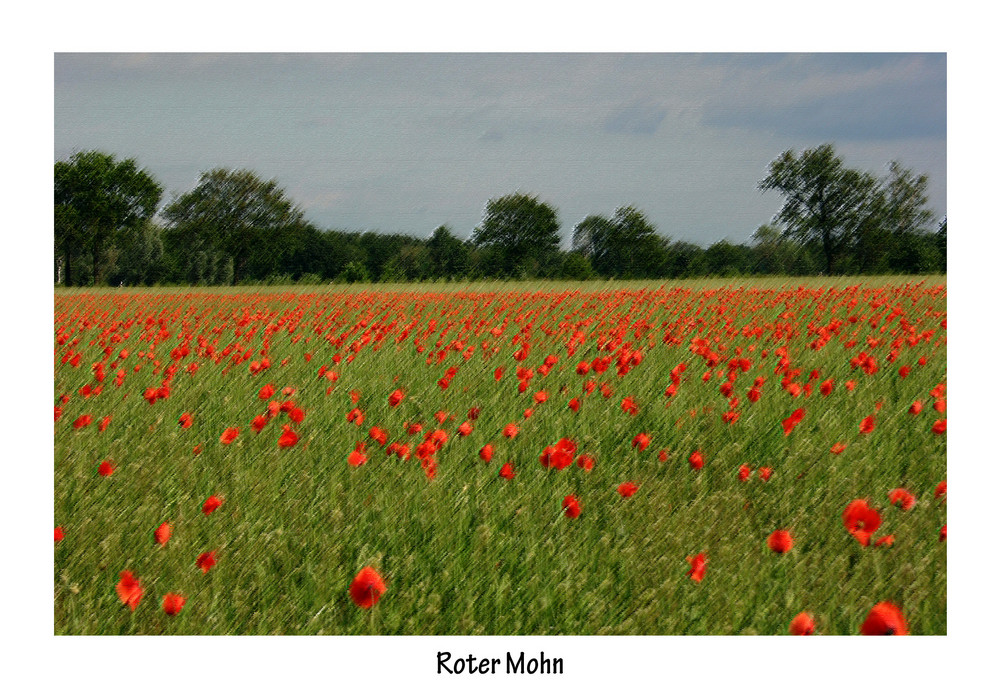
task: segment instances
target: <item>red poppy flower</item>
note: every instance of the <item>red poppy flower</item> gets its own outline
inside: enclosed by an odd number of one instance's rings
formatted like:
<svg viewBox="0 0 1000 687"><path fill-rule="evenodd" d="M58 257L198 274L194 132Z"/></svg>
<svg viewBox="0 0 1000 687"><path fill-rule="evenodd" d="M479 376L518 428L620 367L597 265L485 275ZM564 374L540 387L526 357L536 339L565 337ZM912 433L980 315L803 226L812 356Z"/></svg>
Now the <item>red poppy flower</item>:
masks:
<svg viewBox="0 0 1000 687"><path fill-rule="evenodd" d="M939 413L944 413L946 410L946 399L940 398L935 401L932 406L935 411Z"/></svg>
<svg viewBox="0 0 1000 687"><path fill-rule="evenodd" d="M578 398L574 397L568 402L568 406L573 412L577 412L580 407L580 402Z"/></svg>
<svg viewBox="0 0 1000 687"><path fill-rule="evenodd" d="M290 425L284 425L282 434L277 441L279 447L284 448L292 447L297 444L299 437L291 428Z"/></svg>
<svg viewBox="0 0 1000 687"><path fill-rule="evenodd" d="M740 482L745 482L749 479L751 468L749 464L744 464L739 467L738 473L738 478Z"/></svg>
<svg viewBox="0 0 1000 687"><path fill-rule="evenodd" d="M102 419L98 424L98 428L99 432L104 432L110 423L112 416L109 415L102 418Z"/></svg>
<svg viewBox="0 0 1000 687"><path fill-rule="evenodd" d="M192 450L194 455L200 455L202 451L202 444L198 444L194 446Z"/></svg>
<svg viewBox="0 0 1000 687"><path fill-rule="evenodd" d="M946 525L943 525L940 530L939 535L939 542L944 542L946 539L947 533L947 529Z"/></svg>
<svg viewBox="0 0 1000 687"><path fill-rule="evenodd" d="M354 603L364 609L371 608L379 599L382 594L386 592L387 587L383 579L377 571L370 567L366 566L357 574L350 585L349 592Z"/></svg>
<svg viewBox="0 0 1000 687"><path fill-rule="evenodd" d="M178 421L179 424L182 428L187 429L191 427L193 423L193 418L191 414L184 412L180 417Z"/></svg>
<svg viewBox="0 0 1000 687"><path fill-rule="evenodd" d="M861 627L861 635L905 635L909 633L906 621L900 609L890 602L880 602L872 608Z"/></svg>
<svg viewBox="0 0 1000 687"><path fill-rule="evenodd" d="M114 466L112 462L106 460L101 462L98 468L98 473L100 476L107 477L112 475L114 471Z"/></svg>
<svg viewBox="0 0 1000 687"><path fill-rule="evenodd" d="M693 557L687 557L687 561L691 564L691 567L687 574L695 583L700 582L704 577L707 563L706 554L702 552Z"/></svg>
<svg viewBox="0 0 1000 687"><path fill-rule="evenodd" d="M828 379L820 384L820 392L822 396L827 396L833 391L834 385L834 379Z"/></svg>
<svg viewBox="0 0 1000 687"><path fill-rule="evenodd" d="M511 423L505 426L502 432L504 436L508 438L512 438L516 436L520 430L515 424Z"/></svg>
<svg viewBox="0 0 1000 687"><path fill-rule="evenodd" d="M846 445L838 442L831 447L830 452L835 454L839 454L845 450Z"/></svg>
<svg viewBox="0 0 1000 687"><path fill-rule="evenodd" d="M792 548L793 544L793 540L789 532L784 530L776 530L767 538L767 546L773 551L780 554L784 554Z"/></svg>
<svg viewBox="0 0 1000 687"><path fill-rule="evenodd" d="M941 481L935 489L934 494L935 499L944 496L946 496L946 492L947 488L946 481Z"/></svg>
<svg viewBox="0 0 1000 687"><path fill-rule="evenodd" d="M792 619L789 628L789 634L801 636L813 634L815 629L815 623L812 617L807 612L801 612Z"/></svg>
<svg viewBox="0 0 1000 687"><path fill-rule="evenodd" d="M856 385L856 381L854 380L849 380L845 382L845 388L849 391L853 391Z"/></svg>
<svg viewBox="0 0 1000 687"><path fill-rule="evenodd" d="M358 442L354 451L351 452L348 457L348 461L349 465L356 467L365 463L368 458L366 454L365 447L362 442Z"/></svg>
<svg viewBox="0 0 1000 687"><path fill-rule="evenodd" d="M92 420L92 416L88 414L82 414L74 421L72 425L74 429L80 429L85 427L91 424Z"/></svg>
<svg viewBox="0 0 1000 687"><path fill-rule="evenodd" d="M766 482L770 479L773 473L773 469L770 467L761 467L758 471L758 475L761 480Z"/></svg>
<svg viewBox="0 0 1000 687"><path fill-rule="evenodd" d="M283 387L282 394L285 396L289 396L293 394L294 394L295 390L294 388L289 386L284 388Z"/></svg>
<svg viewBox="0 0 1000 687"><path fill-rule="evenodd" d="M638 433L634 438L632 442L632 446L637 447L639 451L644 451L648 446L651 440L649 435L645 433Z"/></svg>
<svg viewBox="0 0 1000 687"><path fill-rule="evenodd" d="M910 510L915 503L916 497L910 492L901 488L892 489L888 494L891 505L898 505L904 510Z"/></svg>
<svg viewBox="0 0 1000 687"><path fill-rule="evenodd" d="M116 591L122 603L129 606L130 610L133 612L141 600L144 592L139 580L135 577L131 571L125 570L120 573L120 580L116 587Z"/></svg>
<svg viewBox="0 0 1000 687"><path fill-rule="evenodd" d="M692 469L696 470L701 470L704 465L704 456L699 452L701 451L696 450L689 456L688 461Z"/></svg>
<svg viewBox="0 0 1000 687"><path fill-rule="evenodd" d="M269 416L265 415L257 415L251 423L251 427L254 432L259 434L264 428L270 420Z"/></svg>
<svg viewBox="0 0 1000 687"><path fill-rule="evenodd" d="M479 457L485 462L490 462L493 456L494 452L494 448L490 443L480 449L479 453Z"/></svg>
<svg viewBox="0 0 1000 687"><path fill-rule="evenodd" d="M222 505L223 501L218 495L209 496L204 503L202 510L205 515L208 515L215 511L218 507Z"/></svg>
<svg viewBox="0 0 1000 687"><path fill-rule="evenodd" d="M172 534L172 528L169 522L163 522L154 532L154 540L163 547L165 547Z"/></svg>
<svg viewBox="0 0 1000 687"><path fill-rule="evenodd" d="M569 518L578 518L582 511L581 505L574 494L571 494L564 498L562 505L564 515Z"/></svg>
<svg viewBox="0 0 1000 687"><path fill-rule="evenodd" d="M875 547L891 547L894 543L894 535L887 535L878 539L875 543Z"/></svg>
<svg viewBox="0 0 1000 687"><path fill-rule="evenodd" d="M501 468L499 472L499 476L505 479L510 480L514 478L515 472L511 463L507 461Z"/></svg>
<svg viewBox="0 0 1000 687"><path fill-rule="evenodd" d="M624 398L621 404L621 409L625 412L633 416L637 415L639 408L632 395Z"/></svg>
<svg viewBox="0 0 1000 687"><path fill-rule="evenodd" d="M635 483L631 482L624 482L616 489L622 498L628 498L634 495L637 491L638 487Z"/></svg>
<svg viewBox="0 0 1000 687"><path fill-rule="evenodd" d="M665 449L659 451L658 456L658 460L661 462L666 462L669 458L669 451Z"/></svg>
<svg viewBox="0 0 1000 687"><path fill-rule="evenodd" d="M594 458L588 454L583 454L578 457L577 461L577 465L586 472L590 472L593 468L595 464Z"/></svg>
<svg viewBox="0 0 1000 687"><path fill-rule="evenodd" d="M258 398L262 400L266 400L270 398L274 395L275 391L274 387L270 384L267 384L259 390L258 394Z"/></svg>
<svg viewBox="0 0 1000 687"><path fill-rule="evenodd" d="M211 568L215 566L217 562L215 556L216 551L205 552L199 555L196 560L196 566L202 570L203 574L206 574Z"/></svg>
<svg viewBox="0 0 1000 687"><path fill-rule="evenodd" d="M381 428L377 426L372 426L369 431L369 437L384 447L388 439L388 434Z"/></svg>
<svg viewBox="0 0 1000 687"><path fill-rule="evenodd" d="M870 416L865 417L860 424L859 431L864 434L871 433L875 426L875 419L873 415L868 415Z"/></svg>
<svg viewBox="0 0 1000 687"><path fill-rule="evenodd" d="M176 616L182 609L186 602L186 597L177 594L167 593L163 599L163 609L166 614L170 616Z"/></svg>
<svg viewBox="0 0 1000 687"><path fill-rule="evenodd" d="M932 432L938 435L944 434L946 431L946 419L939 419L934 422L932 426Z"/></svg>
<svg viewBox="0 0 1000 687"><path fill-rule="evenodd" d="M457 429L458 433L462 436L467 436L473 431L473 426L469 422L465 421Z"/></svg>
<svg viewBox="0 0 1000 687"><path fill-rule="evenodd" d="M494 372L494 376L495 380L499 381L502 377L504 372L504 368L502 367L497 367Z"/></svg>
<svg viewBox="0 0 1000 687"><path fill-rule="evenodd" d="M293 423L299 424L303 421L305 416L305 412L302 408L296 407L292 407L287 410L288 417Z"/></svg>
<svg viewBox="0 0 1000 687"><path fill-rule="evenodd" d="M922 409L922 401L918 400L912 403L908 411L908 413L912 415L916 415L920 413Z"/></svg>
<svg viewBox="0 0 1000 687"><path fill-rule="evenodd" d="M791 432L802 420L805 414L805 408L798 408L787 418L781 421L785 436L788 436Z"/></svg>
<svg viewBox="0 0 1000 687"><path fill-rule="evenodd" d="M54 527L54 541L57 542L64 540L64 532L62 527Z"/></svg>
<svg viewBox="0 0 1000 687"><path fill-rule="evenodd" d="M864 547L869 545L871 535L877 530L881 523L881 517L877 510L870 507L865 499L856 499L847 506L842 516L844 524L850 534L856 538Z"/></svg>
<svg viewBox="0 0 1000 687"><path fill-rule="evenodd" d="M231 444L237 437L239 433L239 429L235 427L228 427L222 434L220 438L220 442L225 445Z"/></svg>

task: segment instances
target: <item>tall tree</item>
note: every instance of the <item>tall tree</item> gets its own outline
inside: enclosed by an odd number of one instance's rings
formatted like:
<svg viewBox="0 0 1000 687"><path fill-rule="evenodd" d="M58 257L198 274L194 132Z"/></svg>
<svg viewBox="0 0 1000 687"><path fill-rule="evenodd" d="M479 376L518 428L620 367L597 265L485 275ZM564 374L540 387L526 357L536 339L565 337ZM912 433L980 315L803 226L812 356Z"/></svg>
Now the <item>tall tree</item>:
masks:
<svg viewBox="0 0 1000 687"><path fill-rule="evenodd" d="M640 278L657 276L664 258L664 251L654 226L649 222L644 213L632 206L618 208L611 219L598 215L588 216L574 228L573 248L590 259L595 271L606 277Z"/></svg>
<svg viewBox="0 0 1000 687"><path fill-rule="evenodd" d="M559 224L555 209L535 196L517 193L489 200L485 208L482 224L473 231L472 240L475 246L497 249L502 271L508 275L528 274L532 276L557 256L559 243Z"/></svg>
<svg viewBox="0 0 1000 687"><path fill-rule="evenodd" d="M72 265L76 256L89 253L92 263L93 283L97 284L103 281L101 260L104 253L119 232L140 227L154 215L163 193L162 188L149 173L138 168L134 159L116 160L114 156L100 151L88 151L74 154L68 161L56 161L54 171L55 230L55 250L62 255L66 284L73 284Z"/></svg>
<svg viewBox="0 0 1000 687"><path fill-rule="evenodd" d="M166 207L163 214L176 234L186 237L192 246L198 244L219 249L232 260L232 283L237 284L251 272L257 277L266 276L278 268L285 253L296 248L286 240L290 235L301 236L302 232L297 230L303 222L303 214L286 196L275 180L264 181L250 170L230 170L219 168L203 173L196 188L178 198Z"/></svg>
<svg viewBox="0 0 1000 687"><path fill-rule="evenodd" d="M880 186L872 175L845 168L842 159L836 155L831 144L825 144L813 149L807 149L798 157L789 149L771 163L768 176L757 185L761 191L778 190L786 199L775 220L785 225L785 234L803 244L818 246L823 255L827 274L833 274L859 227L870 225L872 193Z"/></svg>
<svg viewBox="0 0 1000 687"><path fill-rule="evenodd" d="M438 227L428 241L426 246L429 250L430 275L434 277L456 278L466 273L469 267L469 253L468 246L453 234L448 226L443 225Z"/></svg>
<svg viewBox="0 0 1000 687"><path fill-rule="evenodd" d="M886 206L886 219L889 230L896 234L921 232L927 230L934 216L933 211L929 209L927 193L928 175L915 175L913 171L905 168L897 161L891 161L889 165L889 174L884 183Z"/></svg>

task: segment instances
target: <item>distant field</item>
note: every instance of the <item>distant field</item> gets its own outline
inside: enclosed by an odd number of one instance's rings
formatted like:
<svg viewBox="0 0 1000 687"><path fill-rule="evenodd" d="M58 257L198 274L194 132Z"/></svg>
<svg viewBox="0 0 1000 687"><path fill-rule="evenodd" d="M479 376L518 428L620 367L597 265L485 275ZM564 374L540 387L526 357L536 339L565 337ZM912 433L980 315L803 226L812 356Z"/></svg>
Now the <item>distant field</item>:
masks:
<svg viewBox="0 0 1000 687"><path fill-rule="evenodd" d="M795 616L807 612L816 634L858 634L876 603L898 606L910 634L946 634L946 284L939 278L705 280L686 282L502 283L266 288L56 290L54 305L55 485L55 634L787 634ZM351 584L365 567L377 575Z"/></svg>

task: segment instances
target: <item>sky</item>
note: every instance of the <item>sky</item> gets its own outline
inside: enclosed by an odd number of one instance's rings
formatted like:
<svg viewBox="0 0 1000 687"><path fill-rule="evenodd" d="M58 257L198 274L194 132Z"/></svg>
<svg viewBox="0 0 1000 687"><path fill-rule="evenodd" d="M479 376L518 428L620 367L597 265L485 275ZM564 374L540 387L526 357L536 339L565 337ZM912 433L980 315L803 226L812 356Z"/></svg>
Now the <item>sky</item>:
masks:
<svg viewBox="0 0 1000 687"><path fill-rule="evenodd" d="M635 205L664 236L707 246L722 239L743 243L781 208L781 195L757 190L770 162L783 152L832 143L846 165L884 176L891 159L928 178L929 204L938 219L946 214L946 53L812 53L130 53L54 53L54 161L68 159L74 152L95 149L135 160L164 186L164 202L195 187L201 174L217 167L250 169L277 184L318 228L407 234L426 238L441 224L465 239L481 221L487 200L515 192L531 194L556 208L564 246L568 246L573 227L590 214L612 215L617 207Z"/></svg>

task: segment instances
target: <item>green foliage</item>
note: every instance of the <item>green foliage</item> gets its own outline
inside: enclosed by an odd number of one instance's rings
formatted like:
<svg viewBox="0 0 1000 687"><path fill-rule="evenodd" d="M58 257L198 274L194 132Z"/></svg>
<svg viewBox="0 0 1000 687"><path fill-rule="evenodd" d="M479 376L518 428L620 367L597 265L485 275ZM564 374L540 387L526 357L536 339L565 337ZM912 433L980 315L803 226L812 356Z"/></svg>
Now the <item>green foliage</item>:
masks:
<svg viewBox="0 0 1000 687"><path fill-rule="evenodd" d="M846 168L829 143L814 149L806 149L797 158L790 149L771 163L768 176L757 185L762 191L777 190L785 197L784 204L774 219L786 225L785 236L822 255L827 274L852 272L866 274L905 270L924 272L935 269L934 256L926 249L922 239L934 214L927 207L927 175L916 175L895 161L889 163L889 173L883 180L867 172Z"/></svg>
<svg viewBox="0 0 1000 687"><path fill-rule="evenodd" d="M437 228L427 243L430 276L437 278L456 278L465 274L470 266L470 249L465 243L453 235L448 226L442 225Z"/></svg>
<svg viewBox="0 0 1000 687"><path fill-rule="evenodd" d="M558 251L559 241L559 224L556 211L553 207L534 196L520 193L516 193L489 200L485 209L482 224L473 231L472 241L475 246L494 248L498 253L500 273L506 276L536 276L540 268L549 263Z"/></svg>
<svg viewBox="0 0 1000 687"><path fill-rule="evenodd" d="M63 256L64 282L68 285L80 283L73 275L76 257L86 254L90 257L91 279L95 285L105 282L107 253L120 233L142 227L155 213L163 192L157 181L147 172L138 168L135 159L116 160L114 156L96 150L76 153L67 161L56 162L54 169L54 203L55 251Z"/></svg>
<svg viewBox="0 0 1000 687"><path fill-rule="evenodd" d="M288 239L299 236L304 215L285 196L275 180L263 181L253 171L217 169L203 173L196 188L176 199L164 209L163 213L179 243L189 251L216 249L232 259L232 279L234 284L247 277L260 278L274 271L279 265L283 255L301 246L300 242Z"/></svg>
<svg viewBox="0 0 1000 687"><path fill-rule="evenodd" d="M589 259L584 255L578 252L570 252L565 257L562 264L559 276L561 279L565 279L577 281L583 281L593 279L597 277L596 273L593 269Z"/></svg>
<svg viewBox="0 0 1000 687"><path fill-rule="evenodd" d="M151 222L162 191L153 179L128 159L118 164L111 155L92 151L55 164L55 233L54 278L68 285L103 283L135 285L161 283L210 284L296 282L309 275L320 280L398 282L469 280L589 279L596 276L619 279L673 279L713 275L779 274L804 275L820 272L853 274L946 272L946 219L933 234L926 228L933 214L926 206L927 179L891 161L886 179L846 168L829 143L796 156L790 150L771 163L770 172L758 188L782 192L786 201L774 220L781 226L761 227L746 245L720 241L707 248L661 236L642 211L630 205L617 208L611 218L591 214L574 227L571 252L559 251L559 224L555 208L532 195L517 192L488 201L482 222L464 242L446 225L438 226L429 239L370 231L321 230L309 222L273 180L264 182L253 171L217 169L202 174L197 188L174 199L163 211L164 228Z"/></svg>
<svg viewBox="0 0 1000 687"><path fill-rule="evenodd" d="M343 270L338 277L338 281L347 283L370 282L371 278L369 273L364 263L355 260L346 264Z"/></svg>
<svg viewBox="0 0 1000 687"><path fill-rule="evenodd" d="M601 276L620 278L649 278L659 276L662 270L665 254L655 228L641 211L632 206L617 208L611 220L599 215L590 215L574 228L573 248L590 259L595 271Z"/></svg>

